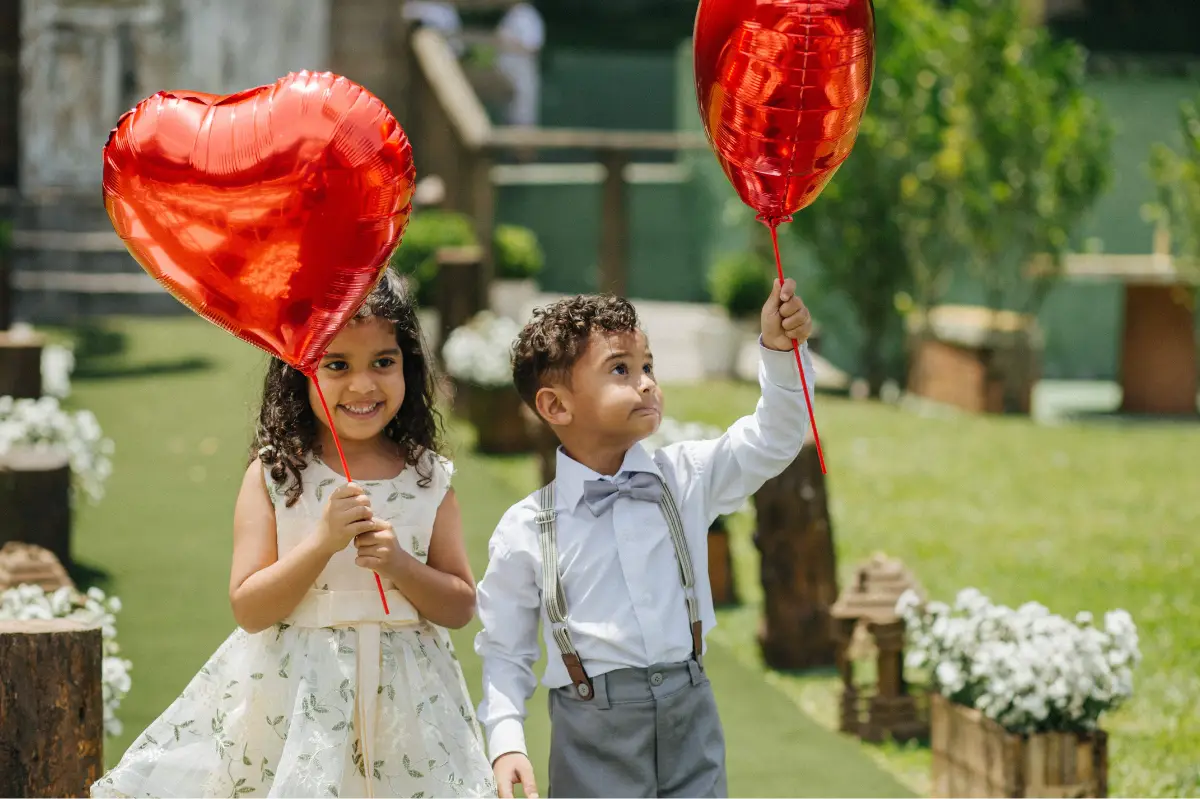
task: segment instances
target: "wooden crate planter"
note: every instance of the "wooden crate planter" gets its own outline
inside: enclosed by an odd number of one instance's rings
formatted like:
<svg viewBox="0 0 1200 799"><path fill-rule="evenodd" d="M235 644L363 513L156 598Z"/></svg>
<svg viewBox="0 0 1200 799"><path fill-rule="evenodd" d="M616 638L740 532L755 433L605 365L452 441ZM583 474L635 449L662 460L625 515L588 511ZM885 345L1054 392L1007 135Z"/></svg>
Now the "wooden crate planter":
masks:
<svg viewBox="0 0 1200 799"><path fill-rule="evenodd" d="M953 703L940 694L930 696L932 765L932 796L937 797L1107 797L1107 735L1102 730L1087 734L1063 733L1042 733L1025 736L1009 732L977 710Z"/></svg>
<svg viewBox="0 0 1200 799"><path fill-rule="evenodd" d="M926 319L914 313L908 320L910 361L907 390L913 395L972 412L993 413L1012 412L1030 414L1033 388L1040 376L1041 335L1033 318L1006 311L994 312L985 308L966 306L939 306Z"/></svg>

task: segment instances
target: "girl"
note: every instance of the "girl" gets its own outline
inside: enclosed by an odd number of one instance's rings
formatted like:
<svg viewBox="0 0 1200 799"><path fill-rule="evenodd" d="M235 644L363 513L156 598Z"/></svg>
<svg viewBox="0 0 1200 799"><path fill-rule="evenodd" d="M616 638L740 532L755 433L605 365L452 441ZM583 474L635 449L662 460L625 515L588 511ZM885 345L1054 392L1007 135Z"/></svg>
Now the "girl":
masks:
<svg viewBox="0 0 1200 799"><path fill-rule="evenodd" d="M352 322L334 339L318 370L354 482L347 484L315 387L300 373L276 359L268 366L253 458L236 501L230 599L240 629L231 635L172 705L135 742L116 767L92 787L92 796L495 796L494 783L460 668L443 627L463 627L474 614L475 588L464 547L459 506L450 485L451 464L438 455L438 418L416 316L389 272L372 293ZM381 576L391 614L385 615L372 572Z"/></svg>

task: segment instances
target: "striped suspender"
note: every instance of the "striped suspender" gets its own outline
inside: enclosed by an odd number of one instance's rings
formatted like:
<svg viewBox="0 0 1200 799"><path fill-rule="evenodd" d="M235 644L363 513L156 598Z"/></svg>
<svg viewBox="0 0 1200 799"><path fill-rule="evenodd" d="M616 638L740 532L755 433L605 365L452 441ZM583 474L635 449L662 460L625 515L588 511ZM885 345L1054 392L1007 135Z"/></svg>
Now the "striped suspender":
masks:
<svg viewBox="0 0 1200 799"><path fill-rule="evenodd" d="M539 528L542 565L542 596L554 640L559 649L566 669L580 699L589 700L593 697L592 683L573 644L568 627L566 604L559 573L556 534L555 483L551 482L538 491L539 512L536 517ZM682 520L674 497L662 479L658 478L663 490L663 499L659 507L668 526L677 561L681 583L684 589L693 647L693 656L697 663L702 663L702 628L695 588L694 571L684 532Z"/></svg>

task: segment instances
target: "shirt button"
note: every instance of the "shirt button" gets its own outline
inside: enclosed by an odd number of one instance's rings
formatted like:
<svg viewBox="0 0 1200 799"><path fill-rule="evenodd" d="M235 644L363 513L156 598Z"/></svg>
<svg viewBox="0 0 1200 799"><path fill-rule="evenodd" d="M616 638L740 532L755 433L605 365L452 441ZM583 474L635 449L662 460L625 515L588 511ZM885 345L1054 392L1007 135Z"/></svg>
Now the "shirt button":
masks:
<svg viewBox="0 0 1200 799"><path fill-rule="evenodd" d="M650 680L651 685L656 686L661 686L664 680L663 674L656 672L651 675Z"/></svg>

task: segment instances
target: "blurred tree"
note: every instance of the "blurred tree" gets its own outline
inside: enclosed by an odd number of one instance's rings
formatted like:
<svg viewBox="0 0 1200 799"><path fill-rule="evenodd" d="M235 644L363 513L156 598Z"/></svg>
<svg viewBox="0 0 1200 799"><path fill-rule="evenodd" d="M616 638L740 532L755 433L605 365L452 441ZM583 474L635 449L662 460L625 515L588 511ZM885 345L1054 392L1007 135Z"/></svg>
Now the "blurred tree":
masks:
<svg viewBox="0 0 1200 799"><path fill-rule="evenodd" d="M1180 108L1180 130L1183 140L1182 151L1177 151L1164 143L1153 145L1150 158L1150 170L1158 191L1158 202L1152 209L1157 220L1166 226L1170 233L1173 251L1180 263L1196 277L1200 279L1200 96L1194 101L1185 101Z"/></svg>
<svg viewBox="0 0 1200 799"><path fill-rule="evenodd" d="M983 287L987 304L993 308L1007 307L1034 314L1062 272L1062 259L1075 228L1111 180L1111 123L1099 105L1084 89L1084 53L1074 42L1054 42L1045 27L1026 25L1022 0L956 0L953 9L962 13L968 30L969 57L963 65L971 147L965 149L966 227L971 253L968 265ZM1032 257L1038 256L1038 270L1028 269Z"/></svg>
<svg viewBox="0 0 1200 799"><path fill-rule="evenodd" d="M875 0L877 52L876 84L853 151L816 203L795 215L793 230L816 251L824 284L848 298L863 329L861 365L874 396L886 378L903 376L902 304L897 301L913 294L918 305L933 305L945 289L947 269L961 259L965 244L962 174L971 142L967 134L970 117L963 103L966 87L959 68L967 45L961 12L943 10L937 0Z"/></svg>

